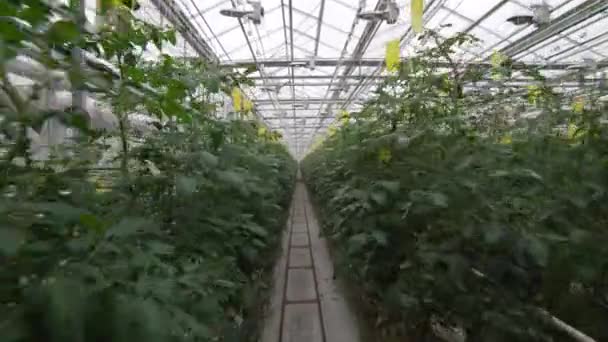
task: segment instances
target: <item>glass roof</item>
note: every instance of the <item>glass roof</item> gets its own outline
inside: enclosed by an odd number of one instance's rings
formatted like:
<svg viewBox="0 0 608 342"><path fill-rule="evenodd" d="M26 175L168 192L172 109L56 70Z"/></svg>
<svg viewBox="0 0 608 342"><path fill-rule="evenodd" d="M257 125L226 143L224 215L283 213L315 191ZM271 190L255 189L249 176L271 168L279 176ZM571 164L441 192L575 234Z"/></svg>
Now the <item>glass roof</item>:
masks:
<svg viewBox="0 0 608 342"><path fill-rule="evenodd" d="M256 64L257 71L250 75L256 86L245 90L253 99L260 116L270 127L281 130L292 151L305 152L317 134L322 133L341 110L357 111L384 75L383 64L386 42L397 39L401 40L401 57L406 58L416 50L418 41L411 30L410 0L394 0L399 10L398 20L392 25L382 20L371 21L359 18L358 13L385 9L389 0L209 0L142 0L138 16L157 24L173 23L181 33L177 46L164 51L172 54L210 58L237 69ZM519 61L546 66L543 75L558 79L573 73L569 65L597 63L603 68L608 60L608 0L426 0L424 8L424 27L434 29L451 24L440 31L447 36L459 32L467 32L481 39L480 43L461 52L460 58L467 63L487 62L496 49ZM549 21L544 26L511 24L507 19L519 15L532 15L532 7L544 4L550 7ZM194 35L207 46L209 51L193 48L192 40L183 39L187 35ZM252 16L257 2L264 10L264 15L257 24ZM221 10L233 10L233 16L222 15Z"/></svg>

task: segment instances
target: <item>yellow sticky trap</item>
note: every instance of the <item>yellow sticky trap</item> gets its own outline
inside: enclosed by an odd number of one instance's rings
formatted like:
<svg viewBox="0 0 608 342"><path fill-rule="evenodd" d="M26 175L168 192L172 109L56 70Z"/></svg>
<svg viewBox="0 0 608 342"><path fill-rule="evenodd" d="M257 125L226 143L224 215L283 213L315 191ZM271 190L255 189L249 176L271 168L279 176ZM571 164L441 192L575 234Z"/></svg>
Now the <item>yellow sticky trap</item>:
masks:
<svg viewBox="0 0 608 342"><path fill-rule="evenodd" d="M493 68L492 73L492 77L494 80L498 80L502 78L502 76L499 70L502 66L502 64L506 61L507 57L503 54L497 50L494 50L494 51L491 57L491 64Z"/></svg>
<svg viewBox="0 0 608 342"><path fill-rule="evenodd" d="M248 99L244 99L243 104L243 111L247 113L252 112L253 108L253 103Z"/></svg>
<svg viewBox="0 0 608 342"><path fill-rule="evenodd" d="M324 140L323 136L318 136L314 141L311 147L311 150L315 150L323 145Z"/></svg>
<svg viewBox="0 0 608 342"><path fill-rule="evenodd" d="M234 87L232 91L232 95L233 105L234 111L238 112L242 110L242 96L240 91L241 90L236 87Z"/></svg>
<svg viewBox="0 0 608 342"><path fill-rule="evenodd" d="M340 117L340 121L341 125L344 125L348 123L350 119L350 115L349 115L348 111L344 110L341 113Z"/></svg>
<svg viewBox="0 0 608 342"><path fill-rule="evenodd" d="M573 102L572 105L572 109L575 113L579 114L583 113L585 106L585 101L583 97L576 97Z"/></svg>
<svg viewBox="0 0 608 342"><path fill-rule="evenodd" d="M424 4L424 0L411 0L411 24L412 28L415 33L421 33L423 30L423 16Z"/></svg>
<svg viewBox="0 0 608 342"><path fill-rule="evenodd" d="M396 39L388 42L386 46L385 62L387 70L391 72L399 70L400 58L400 39Z"/></svg>
<svg viewBox="0 0 608 342"><path fill-rule="evenodd" d="M329 127L328 130L328 136L330 137L334 136L337 132L337 129L334 127Z"/></svg>
<svg viewBox="0 0 608 342"><path fill-rule="evenodd" d="M568 137L569 139L573 139L576 137L578 128L576 124L572 123L570 123L569 122L567 131Z"/></svg>
<svg viewBox="0 0 608 342"><path fill-rule="evenodd" d="M502 66L502 65L506 60L506 56L499 51L495 49L491 57L491 64L494 68L498 68Z"/></svg>
<svg viewBox="0 0 608 342"><path fill-rule="evenodd" d="M265 136L267 131L265 127L259 127L258 130L258 136L261 137Z"/></svg>
<svg viewBox="0 0 608 342"><path fill-rule="evenodd" d="M541 92L539 87L534 85L530 85L529 87L528 85L528 102L531 104L536 104L537 102L537 100Z"/></svg>
<svg viewBox="0 0 608 342"><path fill-rule="evenodd" d="M389 148L385 147L383 147L383 148L379 150L378 157L379 161L383 162L384 163L390 163L390 162L392 159L392 154Z"/></svg>
<svg viewBox="0 0 608 342"><path fill-rule="evenodd" d="M505 145L513 144L512 143L512 138L511 134L507 134L503 136L500 139L499 143Z"/></svg>

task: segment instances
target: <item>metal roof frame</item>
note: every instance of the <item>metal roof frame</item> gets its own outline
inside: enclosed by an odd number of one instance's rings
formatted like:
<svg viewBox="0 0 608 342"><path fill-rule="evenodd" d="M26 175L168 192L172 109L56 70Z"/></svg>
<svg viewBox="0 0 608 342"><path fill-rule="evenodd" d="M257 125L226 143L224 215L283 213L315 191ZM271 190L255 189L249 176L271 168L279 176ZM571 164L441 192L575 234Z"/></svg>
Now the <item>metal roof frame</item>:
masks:
<svg viewBox="0 0 608 342"><path fill-rule="evenodd" d="M291 0L262 0L276 3L266 12L266 17L273 16L272 26L262 29L239 17L237 26L231 18L222 19L227 25L213 25L207 18L227 4L236 7L245 4L245 0L226 0L212 1L203 9L198 8L194 0L142 0L154 3L200 56L216 61L223 67L239 69L255 65L258 71L249 76L256 88L248 89L261 116L271 121L281 120L282 127L291 127L285 138L294 140L296 148L292 152L299 154L307 149L318 134L336 119L333 113L352 108L365 100L371 89L385 78L383 58L377 57L378 41L393 29L381 21L364 22L356 17L363 9L382 10L386 5L386 0L367 1L319 0L302 3ZM435 25L448 16L461 24L459 31L487 33L493 39L480 50L468 51L472 59L468 61L483 68L490 68L489 58L494 48L517 60L535 61L528 65L553 75L556 87L568 88L577 86L571 84L563 85L558 82L593 71L576 71L580 63L575 60L578 55L591 54L599 59L594 66L596 71L608 68L608 33L596 32L585 39L573 39L572 32L582 30L608 18L608 0L547 0L553 4L552 13L557 13L550 23L532 30L530 26L515 27L507 31L496 30L487 23L508 14L507 9L519 8L525 12L528 0L496 0L474 15L469 15L457 7L465 1L429 0L424 11L424 25ZM398 36L403 50L410 46L415 36L407 20L394 27L406 27ZM562 40L572 47L553 52L545 48ZM345 20L335 21L331 15L339 8L345 18L355 16L350 26ZM295 124L303 118L317 119L313 129ZM523 78L510 86L524 86L531 81ZM313 105L302 113L293 104ZM277 117L272 113L289 113L289 122L283 122L287 117ZM238 41L234 41L238 27L242 33ZM277 91L266 91L261 88L277 87ZM436 68L448 67L446 63L437 63ZM401 7L410 0L397 0ZM213 46L223 52L214 51L210 41L218 42ZM284 34L279 44L277 38L281 30ZM189 9L181 12L179 4ZM263 44L272 41L265 51ZM232 39L231 44L225 44L227 39Z"/></svg>

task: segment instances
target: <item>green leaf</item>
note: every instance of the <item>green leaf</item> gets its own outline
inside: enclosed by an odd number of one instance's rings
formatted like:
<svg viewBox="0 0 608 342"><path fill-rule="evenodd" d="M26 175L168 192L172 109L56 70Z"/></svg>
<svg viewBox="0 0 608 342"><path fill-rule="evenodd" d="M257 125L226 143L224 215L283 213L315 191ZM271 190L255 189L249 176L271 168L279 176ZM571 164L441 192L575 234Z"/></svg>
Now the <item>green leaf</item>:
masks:
<svg viewBox="0 0 608 342"><path fill-rule="evenodd" d="M81 208L76 207L70 204L63 202L37 202L33 203L27 203L23 205L32 211L37 212L44 213L57 219L59 219L64 223L73 223L80 222L81 216L87 214L87 211Z"/></svg>
<svg viewBox="0 0 608 342"><path fill-rule="evenodd" d="M438 207L445 208L449 207L448 206L448 200L447 196L441 193L435 192L432 192L428 193L431 203Z"/></svg>
<svg viewBox="0 0 608 342"><path fill-rule="evenodd" d="M138 233L152 230L154 224L148 220L141 218L124 218L117 224L113 226L106 231L106 238L115 237L123 238L138 234Z"/></svg>
<svg viewBox="0 0 608 342"><path fill-rule="evenodd" d="M220 171L216 174L218 174L218 178L223 181L235 186L241 186L244 182L244 177L242 174L232 171Z"/></svg>
<svg viewBox="0 0 608 342"><path fill-rule="evenodd" d="M74 43L78 41L80 36L80 32L75 22L64 20L59 20L54 23L49 29L47 33L47 39L48 43L52 44L56 44L60 45L66 43Z"/></svg>
<svg viewBox="0 0 608 342"><path fill-rule="evenodd" d="M218 79L214 77L209 77L204 81L205 86L210 92L215 93L219 92L220 88L220 83Z"/></svg>
<svg viewBox="0 0 608 342"><path fill-rule="evenodd" d="M528 177L541 181L543 180L542 176L541 176L533 170L531 169L520 169L516 172L520 175L524 177Z"/></svg>
<svg viewBox="0 0 608 342"><path fill-rule="evenodd" d="M202 151L204 152L201 152L201 158L202 160L208 167L213 168L217 166L219 161L218 157L211 153L206 151Z"/></svg>
<svg viewBox="0 0 608 342"><path fill-rule="evenodd" d="M227 280L221 279L219 279L213 282L220 287L229 288L231 289L236 287L236 285L234 282Z"/></svg>
<svg viewBox="0 0 608 342"><path fill-rule="evenodd" d="M484 241L489 244L494 244L499 242L500 240L504 235L504 230L500 227L496 225L490 225L484 229L483 235L484 237Z"/></svg>
<svg viewBox="0 0 608 342"><path fill-rule="evenodd" d="M400 182L398 181L381 181L377 183L383 188L390 192L390 193L395 194L399 192L400 188Z"/></svg>
<svg viewBox="0 0 608 342"><path fill-rule="evenodd" d="M172 245L158 241L149 241L146 243L147 245L154 254L161 255L170 255L174 253L175 249L176 248Z"/></svg>
<svg viewBox="0 0 608 342"><path fill-rule="evenodd" d="M367 234L363 233L359 233L350 237L348 241L348 250L349 254L353 254L359 252L364 246L367 242Z"/></svg>
<svg viewBox="0 0 608 342"><path fill-rule="evenodd" d="M82 340L84 333L83 329L84 311L84 305L86 301L83 294L84 288L72 280L58 278L49 289L49 306L47 310L48 318L48 323L53 327L51 340L60 341L71 341Z"/></svg>
<svg viewBox="0 0 608 342"><path fill-rule="evenodd" d="M14 228L10 228L5 226L0 226L0 254L7 256L12 256L16 254L25 239L25 235L18 230Z"/></svg>
<svg viewBox="0 0 608 342"><path fill-rule="evenodd" d="M493 171L490 175L490 177L506 177L510 175L511 173L507 171L503 170L495 170L497 171Z"/></svg>
<svg viewBox="0 0 608 342"><path fill-rule="evenodd" d="M529 237L527 241L527 248L530 255L536 263L540 266L546 266L548 262L549 256L549 251L547 245L545 244L539 239L535 237Z"/></svg>
<svg viewBox="0 0 608 342"><path fill-rule="evenodd" d="M176 179L176 185L177 193L180 195L187 196L191 195L195 192L197 188L197 184L196 180L192 177L182 175L178 175Z"/></svg>
<svg viewBox="0 0 608 342"><path fill-rule="evenodd" d="M416 190L409 192L409 198L414 202L426 202L436 207L444 208L448 208L448 197L442 193L438 192L431 192Z"/></svg>
<svg viewBox="0 0 608 342"><path fill-rule="evenodd" d="M176 45L177 41L176 30L169 30L165 32L165 39L171 43L172 45Z"/></svg>
<svg viewBox="0 0 608 342"><path fill-rule="evenodd" d="M244 229L257 235L261 237L266 237L269 235L268 234L267 230L260 226L256 224L251 222L246 224L242 226Z"/></svg>
<svg viewBox="0 0 608 342"><path fill-rule="evenodd" d="M6 42L15 44L25 39L26 37L24 32L20 29L20 25L17 24L18 20L17 18L5 16L0 16L0 38ZM2 48L3 52L9 51L3 45ZM10 56L1 56L4 58L8 58Z"/></svg>
<svg viewBox="0 0 608 342"><path fill-rule="evenodd" d="M263 240L258 239L254 239L252 242L253 245L257 247L262 249L267 247L267 244L262 241Z"/></svg>
<svg viewBox="0 0 608 342"><path fill-rule="evenodd" d="M80 222L82 225L90 230L100 233L104 231L105 226L103 222L96 216L91 214L83 214L81 215L80 216Z"/></svg>
<svg viewBox="0 0 608 342"><path fill-rule="evenodd" d="M371 191L370 197L373 201L379 205L383 206L387 204L388 198L387 194L383 191L373 191L372 193Z"/></svg>
<svg viewBox="0 0 608 342"><path fill-rule="evenodd" d="M371 233L372 238L380 245L382 246L386 246L388 244L388 240L387 235L385 232L378 230L373 230Z"/></svg>

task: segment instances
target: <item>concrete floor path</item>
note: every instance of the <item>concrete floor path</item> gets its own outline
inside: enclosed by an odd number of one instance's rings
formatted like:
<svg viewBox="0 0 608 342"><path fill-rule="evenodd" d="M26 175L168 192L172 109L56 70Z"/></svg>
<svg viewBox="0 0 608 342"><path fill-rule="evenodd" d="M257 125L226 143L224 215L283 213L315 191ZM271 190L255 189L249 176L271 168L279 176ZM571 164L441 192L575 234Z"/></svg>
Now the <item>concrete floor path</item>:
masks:
<svg viewBox="0 0 608 342"><path fill-rule="evenodd" d="M275 267L271 300L266 314L264 326L260 342L360 342L356 316L350 309L341 290L333 277L333 267L326 240L319 236L319 225L311 205L306 189L299 175L292 204L291 213L283 239L282 254Z"/></svg>

